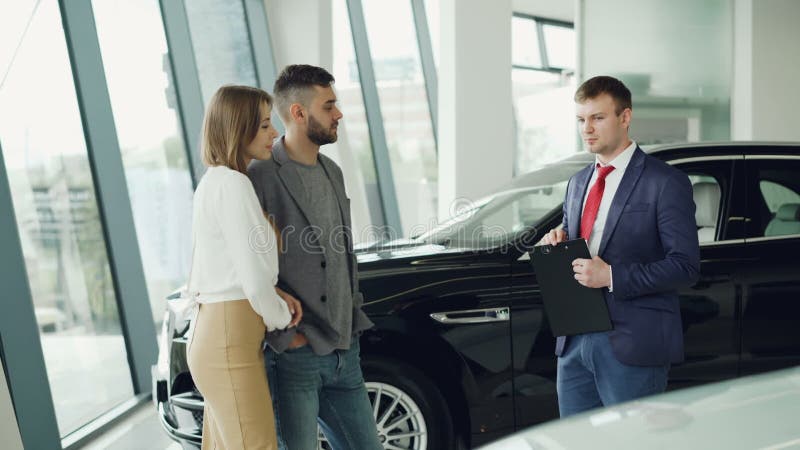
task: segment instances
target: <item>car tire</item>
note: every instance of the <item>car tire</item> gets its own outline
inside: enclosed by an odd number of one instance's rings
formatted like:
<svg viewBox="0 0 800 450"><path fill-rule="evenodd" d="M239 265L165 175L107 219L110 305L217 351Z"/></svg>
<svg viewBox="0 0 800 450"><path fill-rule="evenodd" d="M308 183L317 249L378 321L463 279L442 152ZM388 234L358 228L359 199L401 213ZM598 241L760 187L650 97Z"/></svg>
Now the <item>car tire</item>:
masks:
<svg viewBox="0 0 800 450"><path fill-rule="evenodd" d="M379 431L383 443L387 441L387 436L410 431L413 427L422 428L425 439L407 439L403 441L392 441L392 446L412 450L426 450L451 449L455 448L455 440L452 417L444 398L437 387L427 376L417 369L401 361L385 359L369 359L362 362L362 366L370 400L374 404L378 390L382 391L378 415ZM387 430L387 425L393 423L391 419L384 420L383 429L380 422L387 412L396 418L416 406L420 412L393 429ZM395 404L395 411L386 411L393 403ZM404 396L396 402L398 394Z"/></svg>

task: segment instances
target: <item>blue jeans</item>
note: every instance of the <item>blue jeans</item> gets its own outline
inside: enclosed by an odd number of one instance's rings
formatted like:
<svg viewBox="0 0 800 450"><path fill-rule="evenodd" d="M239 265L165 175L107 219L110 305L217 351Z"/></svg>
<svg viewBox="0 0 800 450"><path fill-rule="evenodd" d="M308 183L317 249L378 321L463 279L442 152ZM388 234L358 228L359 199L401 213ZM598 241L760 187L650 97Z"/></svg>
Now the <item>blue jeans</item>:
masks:
<svg viewBox="0 0 800 450"><path fill-rule="evenodd" d="M379 450L383 449L378 437L376 424L365 386L360 364L359 342L356 338L349 350L337 350L330 354L322 356L314 354L309 345L304 346L278 354L267 348L265 358L270 388L272 395L279 445L281 450L317 450L317 424L319 423L334 450L356 449L363 450Z"/></svg>
<svg viewBox="0 0 800 450"><path fill-rule="evenodd" d="M570 337L566 351L558 358L557 369L557 387L560 416L565 417L602 406L608 406L663 392L666 388L669 366L632 366L621 363L615 356L606 332L579 335Z"/></svg>

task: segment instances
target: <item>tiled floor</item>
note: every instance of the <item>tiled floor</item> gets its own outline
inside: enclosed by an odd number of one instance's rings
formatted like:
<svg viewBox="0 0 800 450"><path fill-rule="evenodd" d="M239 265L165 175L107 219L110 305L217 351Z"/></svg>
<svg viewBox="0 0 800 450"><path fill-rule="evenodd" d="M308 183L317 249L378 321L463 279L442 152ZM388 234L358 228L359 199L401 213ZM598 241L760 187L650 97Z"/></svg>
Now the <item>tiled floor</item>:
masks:
<svg viewBox="0 0 800 450"><path fill-rule="evenodd" d="M134 413L83 447L82 450L140 450L144 449L165 450L181 450L181 446L171 440L161 427L157 416L157 412L152 403L148 402L138 406Z"/></svg>

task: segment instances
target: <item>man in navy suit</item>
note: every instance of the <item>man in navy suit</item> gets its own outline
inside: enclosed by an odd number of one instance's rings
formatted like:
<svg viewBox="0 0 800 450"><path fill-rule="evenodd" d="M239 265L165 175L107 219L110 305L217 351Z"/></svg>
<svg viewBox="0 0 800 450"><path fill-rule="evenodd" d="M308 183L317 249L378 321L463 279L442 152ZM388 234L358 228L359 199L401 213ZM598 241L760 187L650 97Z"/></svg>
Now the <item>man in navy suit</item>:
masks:
<svg viewBox="0 0 800 450"><path fill-rule="evenodd" d="M612 77L600 76L589 79L580 86L575 95L577 121L586 149L597 158L594 163L579 172L570 179L563 209L563 229L552 229L541 242L553 245L568 239L585 238L588 243L592 259L577 259L572 263L576 281L587 287L602 289L613 324L612 331L558 337L556 347L557 363L557 386L560 414L564 417L597 407L611 405L665 391L670 364L683 361L683 338L677 290L694 284L699 274L699 248L691 183L684 173L643 152L628 136L632 115L631 93L623 83Z"/></svg>

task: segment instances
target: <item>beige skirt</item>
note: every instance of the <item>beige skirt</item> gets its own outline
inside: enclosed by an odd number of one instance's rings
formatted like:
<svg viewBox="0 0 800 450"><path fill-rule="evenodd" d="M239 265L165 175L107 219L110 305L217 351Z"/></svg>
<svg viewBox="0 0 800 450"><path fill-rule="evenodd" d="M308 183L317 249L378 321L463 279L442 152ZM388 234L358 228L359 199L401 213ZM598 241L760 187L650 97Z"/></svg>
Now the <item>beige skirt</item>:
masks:
<svg viewBox="0 0 800 450"><path fill-rule="evenodd" d="M205 400L202 436L202 449L236 450L241 449L277 449L277 443L274 416L261 347L264 338L265 328L262 319L252 308L247 299L200 305L188 350L188 363L194 382Z"/></svg>

